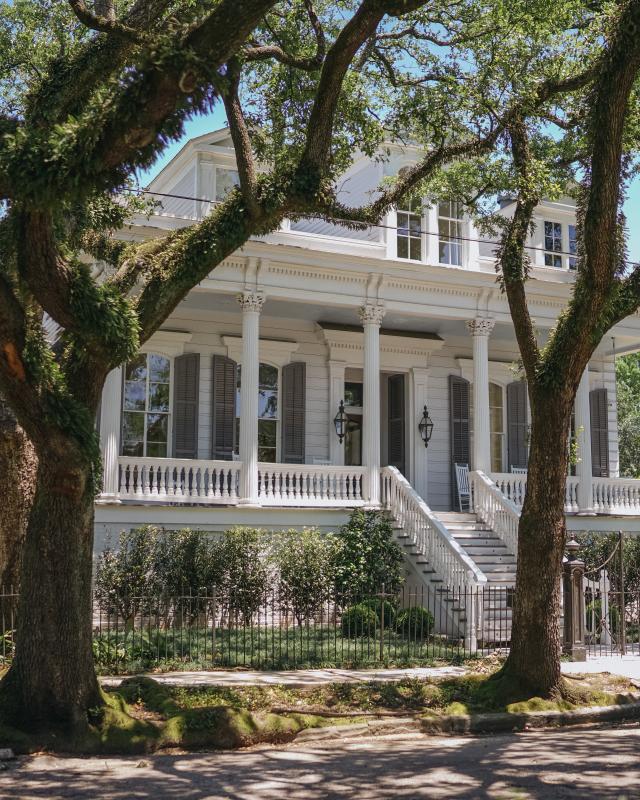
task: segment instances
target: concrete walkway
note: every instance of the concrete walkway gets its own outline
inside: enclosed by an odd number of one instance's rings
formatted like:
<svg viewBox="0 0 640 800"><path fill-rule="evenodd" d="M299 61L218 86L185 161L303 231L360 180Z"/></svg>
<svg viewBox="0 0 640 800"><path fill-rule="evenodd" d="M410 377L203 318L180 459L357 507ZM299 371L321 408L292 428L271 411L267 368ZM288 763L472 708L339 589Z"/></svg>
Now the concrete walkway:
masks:
<svg viewBox="0 0 640 800"><path fill-rule="evenodd" d="M454 666L431 668L386 669L368 670L328 669L287 671L255 671L243 670L181 671L149 674L155 680L166 685L195 687L202 686L222 686L232 687L282 685L293 687L309 687L331 683L392 682L408 678L421 679L453 677L463 675L472 670L467 667ZM578 674L607 672L640 682L640 656L590 658L587 662L562 662L563 674ZM126 676L108 676L100 679L104 686L116 688Z"/></svg>
<svg viewBox="0 0 640 800"><path fill-rule="evenodd" d="M160 683L177 686L228 686L232 687L282 685L294 687L307 687L333 683L384 682L398 681L404 678L415 678L420 679L450 677L462 675L469 671L464 667L448 666L435 668L421 668L365 670L329 669L287 671L183 671L148 674L152 678ZM127 676L109 676L100 678L102 685L110 687L118 686Z"/></svg>

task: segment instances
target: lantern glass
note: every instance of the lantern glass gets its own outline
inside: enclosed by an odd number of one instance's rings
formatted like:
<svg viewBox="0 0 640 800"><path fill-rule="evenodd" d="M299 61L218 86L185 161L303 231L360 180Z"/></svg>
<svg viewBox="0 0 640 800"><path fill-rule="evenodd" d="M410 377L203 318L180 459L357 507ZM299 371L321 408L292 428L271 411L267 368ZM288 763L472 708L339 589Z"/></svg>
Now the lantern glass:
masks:
<svg viewBox="0 0 640 800"><path fill-rule="evenodd" d="M433 432L434 424L428 412L427 406L425 405L423 410L423 414L418 426L420 435L426 447L427 448Z"/></svg>
<svg viewBox="0 0 640 800"><path fill-rule="evenodd" d="M340 444L342 442L346 434L347 416L344 409L344 402L342 399L340 402L338 411L334 419L334 425Z"/></svg>

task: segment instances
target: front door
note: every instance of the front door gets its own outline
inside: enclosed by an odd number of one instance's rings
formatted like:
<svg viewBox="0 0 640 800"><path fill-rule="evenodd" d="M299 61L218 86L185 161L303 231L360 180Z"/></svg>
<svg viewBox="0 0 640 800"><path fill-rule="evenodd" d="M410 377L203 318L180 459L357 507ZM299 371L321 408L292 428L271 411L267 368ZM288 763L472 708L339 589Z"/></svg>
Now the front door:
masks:
<svg viewBox="0 0 640 800"><path fill-rule="evenodd" d="M387 384L388 388L387 408L388 412L387 427L387 441L388 464L397 468L401 473L405 474L405 380L404 373L389 376Z"/></svg>

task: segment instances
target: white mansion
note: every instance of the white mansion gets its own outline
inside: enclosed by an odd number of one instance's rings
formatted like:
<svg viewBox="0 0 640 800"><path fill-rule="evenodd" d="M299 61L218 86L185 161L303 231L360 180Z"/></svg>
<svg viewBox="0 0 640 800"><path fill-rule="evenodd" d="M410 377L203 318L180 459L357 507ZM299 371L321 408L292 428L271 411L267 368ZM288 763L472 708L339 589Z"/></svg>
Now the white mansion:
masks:
<svg viewBox="0 0 640 800"><path fill-rule="evenodd" d="M384 507L395 517L415 579L465 585L512 582L518 514L526 482L528 415L526 386L517 372L518 353L507 304L496 283L492 242L484 241L454 201L393 211L379 225L358 231L310 218L285 222L277 232L250 241L194 288L132 363L108 376L101 407L100 432L104 456L104 489L96 508L97 548L104 546L105 536L142 523L220 531L236 523L275 529L315 525L336 530L353 506ZM601 343L581 383L574 411L579 460L566 482L567 523L574 530L638 530L640 508L640 482L619 476L614 356L640 348L640 316L627 318ZM191 140L149 186L163 205L151 218L137 217L121 236L141 241L193 223L236 183L234 152L226 129ZM574 279L575 209L570 200L540 205L530 248L534 264L527 290L532 313L543 337L566 302ZM341 180L341 195L350 204L364 203L384 178L416 160L417 152L397 146L384 161L359 157ZM470 497L459 495L454 464L469 464Z"/></svg>

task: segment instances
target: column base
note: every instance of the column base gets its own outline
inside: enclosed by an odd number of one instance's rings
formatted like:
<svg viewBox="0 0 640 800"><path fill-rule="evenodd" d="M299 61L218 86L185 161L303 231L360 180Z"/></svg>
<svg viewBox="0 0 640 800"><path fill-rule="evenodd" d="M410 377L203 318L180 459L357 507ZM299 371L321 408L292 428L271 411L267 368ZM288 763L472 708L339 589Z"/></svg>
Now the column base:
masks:
<svg viewBox="0 0 640 800"><path fill-rule="evenodd" d="M250 498L243 498L238 501L237 505L246 508L261 508L262 504L258 500Z"/></svg>
<svg viewBox="0 0 640 800"><path fill-rule="evenodd" d="M588 508L584 509L582 509L576 512L576 516L593 516L593 517L597 516L595 510Z"/></svg>
<svg viewBox="0 0 640 800"><path fill-rule="evenodd" d="M94 502L99 505L116 504L122 504L122 500L120 498L118 494L112 494L102 493L96 498Z"/></svg>

